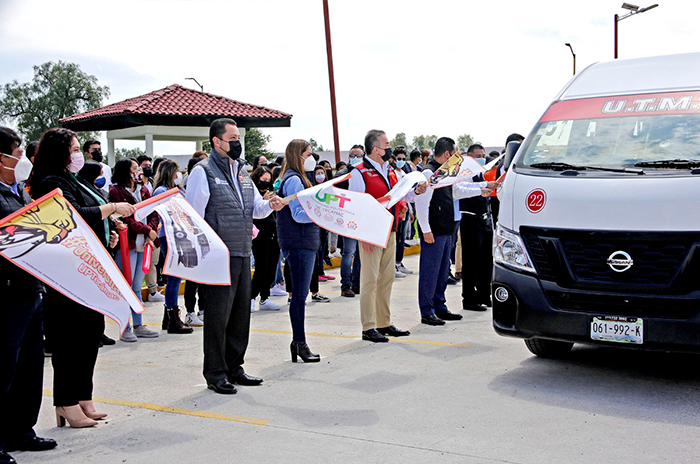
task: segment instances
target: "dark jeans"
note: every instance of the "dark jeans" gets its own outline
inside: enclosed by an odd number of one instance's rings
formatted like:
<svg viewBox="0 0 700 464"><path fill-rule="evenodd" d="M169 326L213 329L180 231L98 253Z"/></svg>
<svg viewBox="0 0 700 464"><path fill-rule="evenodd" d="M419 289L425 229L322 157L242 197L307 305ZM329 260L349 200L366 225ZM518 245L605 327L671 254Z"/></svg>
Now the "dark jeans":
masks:
<svg viewBox="0 0 700 464"><path fill-rule="evenodd" d="M400 264L402 261L404 256L405 242L405 233L406 225L408 214L404 218L399 220L398 222L396 238L396 264Z"/></svg>
<svg viewBox="0 0 700 464"><path fill-rule="evenodd" d="M328 254L328 231L320 227L320 234L321 244L316 257L316 271L317 275L321 276L325 275L324 266L324 259Z"/></svg>
<svg viewBox="0 0 700 464"><path fill-rule="evenodd" d="M295 290L292 294L289 311L293 334L293 343L306 343L304 324L305 314L305 302L308 295L308 291L314 271L314 262L317 253L313 250L297 249L292 250L282 250L287 261L287 267L290 271L291 282Z"/></svg>
<svg viewBox="0 0 700 464"><path fill-rule="evenodd" d="M480 218L463 215L460 228L462 244L462 300L463 308L471 308L479 304L490 304L491 281L493 269L492 250L493 233L489 223Z"/></svg>
<svg viewBox="0 0 700 464"><path fill-rule="evenodd" d="M418 295L421 318L437 312L447 312L445 293L450 269L450 253L452 242L452 235L434 235L435 243L426 243L421 233L420 242L421 246L419 284Z"/></svg>
<svg viewBox="0 0 700 464"><path fill-rule="evenodd" d="M199 286L197 282L187 280L185 281L184 298L185 306L188 313L194 312L196 304L196 297Z"/></svg>
<svg viewBox="0 0 700 464"><path fill-rule="evenodd" d="M204 361L203 374L206 380L210 383L237 376L244 372L242 367L249 340L250 323L251 265L249 257L230 257L230 268L231 286L199 284L200 306L206 313L207 322L204 326Z"/></svg>
<svg viewBox="0 0 700 464"><path fill-rule="evenodd" d="M314 260L312 277L310 283L308 287L306 287L311 293L315 294L319 292L319 281L318 264L315 256ZM293 294L294 283L291 277L289 262L284 266L284 271L285 287L287 292ZM284 254L284 251L281 252Z"/></svg>
<svg viewBox="0 0 700 464"><path fill-rule="evenodd" d="M76 405L81 401L87 401L92 399L93 384L93 375L98 353L100 339L104 331L104 318L102 314L77 303L51 288L47 288L43 301L45 324L50 329L52 346L52 362L54 373L54 406L71 406ZM66 321L70 321L71 330L66 330Z"/></svg>
<svg viewBox="0 0 700 464"><path fill-rule="evenodd" d="M18 441L36 436L33 428L37 421L42 399L44 361L43 348L43 333L42 328L43 312L40 293L20 295L17 290L5 290L2 315L0 319L0 451L4 451L7 443Z"/></svg>
<svg viewBox="0 0 700 464"><path fill-rule="evenodd" d="M358 241L344 236L343 242L340 271L341 275L341 289L359 289L360 285L360 260L358 248Z"/></svg>
<svg viewBox="0 0 700 464"><path fill-rule="evenodd" d="M178 307L179 293L180 286L182 279L178 277L168 275L166 276L165 297L165 307L168 309L173 309ZM160 253L164 260L167 255L168 247L166 240L162 240L160 248Z"/></svg>
<svg viewBox="0 0 700 464"><path fill-rule="evenodd" d="M276 237L272 235L263 236L259 235L252 241L252 250L255 261L255 271L252 280L252 287L251 300L260 295L262 301L269 298L270 294L270 289L273 283L275 277L280 250Z"/></svg>

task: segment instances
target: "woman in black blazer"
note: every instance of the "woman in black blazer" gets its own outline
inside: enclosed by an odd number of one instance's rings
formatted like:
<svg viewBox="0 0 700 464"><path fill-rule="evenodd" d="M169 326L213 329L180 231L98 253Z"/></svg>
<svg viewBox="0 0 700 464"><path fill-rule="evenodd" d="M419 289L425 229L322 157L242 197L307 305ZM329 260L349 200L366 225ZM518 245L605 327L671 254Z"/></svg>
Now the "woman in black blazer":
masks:
<svg viewBox="0 0 700 464"><path fill-rule="evenodd" d="M54 370L54 401L58 426L63 426L67 420L71 427L89 427L97 424L96 419L104 418L106 414L97 412L92 401L93 375L101 336L104 330L104 319L103 315L75 302L49 286L43 301L45 317L44 323L52 337L52 362ZM75 174L83 167L84 159L76 134L68 129L54 128L43 134L36 154L31 183L32 196L36 199L57 188L61 189L63 196L78 212L95 233L105 247L116 244L117 234L110 231L108 216L115 212L125 217L134 213L134 207L126 203L108 203L96 188ZM69 323L74 330L65 330Z"/></svg>

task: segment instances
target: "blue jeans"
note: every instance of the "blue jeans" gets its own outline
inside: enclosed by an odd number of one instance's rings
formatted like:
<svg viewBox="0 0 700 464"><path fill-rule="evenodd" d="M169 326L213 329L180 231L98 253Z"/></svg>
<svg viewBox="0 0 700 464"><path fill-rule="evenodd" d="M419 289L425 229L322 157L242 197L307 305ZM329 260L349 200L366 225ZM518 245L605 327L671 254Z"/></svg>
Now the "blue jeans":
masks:
<svg viewBox="0 0 700 464"><path fill-rule="evenodd" d="M130 271L132 279L132 289L138 299L142 301L141 292L145 275L142 269L143 256L143 252L138 252L133 249L129 250L130 267L131 267ZM138 326L142 324L142 315L135 312L132 307L131 311L132 313L133 325ZM122 266L121 258L121 254L118 250L115 254L115 262L124 275L126 275Z"/></svg>
<svg viewBox="0 0 700 464"><path fill-rule="evenodd" d="M305 301L308 295L316 258L317 254L317 250L295 249L291 250L283 250L290 273L293 288L291 301L289 307L289 311L293 334L293 343L306 343L304 326L305 312Z"/></svg>
<svg viewBox="0 0 700 464"><path fill-rule="evenodd" d="M165 291L165 305L167 309L172 309L178 307L179 290L182 279L178 277L167 275ZM160 252L164 259L167 255L168 247L166 240L163 238L161 242Z"/></svg>
<svg viewBox="0 0 700 464"><path fill-rule="evenodd" d="M277 268L275 277L274 284L279 284L284 282L284 278L283 274L282 263L283 255L280 253L277 265Z"/></svg>
<svg viewBox="0 0 700 464"><path fill-rule="evenodd" d="M355 289L359 288L360 276L360 260L358 250L358 241L347 237L343 237L343 242L341 262L341 288L348 288Z"/></svg>
<svg viewBox="0 0 700 464"><path fill-rule="evenodd" d="M426 242L421 233L420 243L421 247L420 258L419 291L419 305L421 317L425 317L438 312L443 312L447 311L445 294L450 268L450 254L452 243L452 235L434 235L435 243L430 244Z"/></svg>

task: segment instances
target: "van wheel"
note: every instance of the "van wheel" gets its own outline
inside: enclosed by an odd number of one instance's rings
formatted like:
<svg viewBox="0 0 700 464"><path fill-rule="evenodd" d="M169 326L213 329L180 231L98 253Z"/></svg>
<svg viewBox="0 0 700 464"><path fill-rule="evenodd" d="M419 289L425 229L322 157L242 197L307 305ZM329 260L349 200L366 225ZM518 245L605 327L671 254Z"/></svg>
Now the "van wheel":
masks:
<svg viewBox="0 0 700 464"><path fill-rule="evenodd" d="M533 338L524 340L527 347L532 353L539 357L546 358L560 358L565 356L569 353L573 346L573 343L537 338Z"/></svg>

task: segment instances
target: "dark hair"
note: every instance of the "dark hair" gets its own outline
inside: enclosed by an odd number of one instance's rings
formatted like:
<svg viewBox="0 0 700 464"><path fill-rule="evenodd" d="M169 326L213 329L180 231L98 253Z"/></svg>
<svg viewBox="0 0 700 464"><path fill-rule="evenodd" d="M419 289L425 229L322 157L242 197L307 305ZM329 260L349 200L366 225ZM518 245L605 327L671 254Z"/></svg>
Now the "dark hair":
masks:
<svg viewBox="0 0 700 464"><path fill-rule="evenodd" d="M14 150L21 145L21 139L17 133L13 130L9 128L5 127L0 127L0 152L10 156Z"/></svg>
<svg viewBox="0 0 700 464"><path fill-rule="evenodd" d="M434 149L434 157L442 156L446 151L451 153L455 147L455 141L448 137L442 137L437 140Z"/></svg>
<svg viewBox="0 0 700 464"><path fill-rule="evenodd" d="M484 147L480 144L476 143L478 144L473 144L468 147L467 152L468 153L472 153L476 150L479 149L484 150Z"/></svg>
<svg viewBox="0 0 700 464"><path fill-rule="evenodd" d="M53 128L46 131L41 137L35 158L31 181L33 193L41 190L34 188L42 183L45 177L52 175L62 175L70 162L70 147L73 139L77 137L76 133L71 130L64 128Z"/></svg>
<svg viewBox="0 0 700 464"><path fill-rule="evenodd" d="M164 159L159 165L155 175L154 182L154 190L163 184L168 190L176 187L176 186L173 180L173 175L179 171L179 167L176 161L168 159Z"/></svg>
<svg viewBox="0 0 700 464"><path fill-rule="evenodd" d="M203 156L207 157L208 155L205 151L201 150L197 150L193 155L192 158L195 158L200 159L202 155Z"/></svg>
<svg viewBox="0 0 700 464"><path fill-rule="evenodd" d="M497 150L492 150L488 155L489 157L496 158L501 155L500 154Z"/></svg>
<svg viewBox="0 0 700 464"><path fill-rule="evenodd" d="M410 154L410 161L413 162L417 159L421 158L421 153L419 150L415 149L416 150L412 150Z"/></svg>
<svg viewBox="0 0 700 464"><path fill-rule="evenodd" d="M154 173L157 172L157 169L160 163L167 159L168 158L160 157L156 157L153 161L153 162L151 167Z"/></svg>
<svg viewBox="0 0 700 464"><path fill-rule="evenodd" d="M344 168L347 167L347 163L343 161L339 161L336 165L335 170L336 168L336 172L339 171Z"/></svg>
<svg viewBox="0 0 700 464"><path fill-rule="evenodd" d="M97 178L101 176L102 170L102 165L95 161L87 160L84 165L82 169L78 172L78 176L85 180L90 184L94 184Z"/></svg>
<svg viewBox="0 0 700 464"><path fill-rule="evenodd" d="M271 170L275 169L273 168L280 166L277 163L273 162L268 162L266 166Z"/></svg>
<svg viewBox="0 0 700 464"><path fill-rule="evenodd" d="M151 157L147 155L144 154L137 157L136 160L137 164L141 165L142 162L147 161L153 161Z"/></svg>
<svg viewBox="0 0 700 464"><path fill-rule="evenodd" d="M506 140L505 145L507 148L508 143L512 141L518 141L522 142L524 139L525 138L521 135L517 133L513 133L509 135Z"/></svg>
<svg viewBox="0 0 700 464"><path fill-rule="evenodd" d="M214 146L213 139L215 137L220 139L226 131L226 126L229 125L237 126L237 123L233 119L227 118L220 118L213 121L210 126L209 133L209 141L213 150Z"/></svg>
<svg viewBox="0 0 700 464"><path fill-rule="evenodd" d="M27 158L31 160L35 155L38 148L39 142L37 141L33 141L27 145L25 153Z"/></svg>
<svg viewBox="0 0 700 464"><path fill-rule="evenodd" d="M260 166L253 171L250 176L252 181L254 182L257 187L263 174L267 173L271 174L270 175L272 179L272 171L268 168L265 166Z"/></svg>
<svg viewBox="0 0 700 464"><path fill-rule="evenodd" d="M318 154L314 152L314 153L311 154L314 158L317 164L319 163L320 157Z"/></svg>
<svg viewBox="0 0 700 464"><path fill-rule="evenodd" d="M314 167L313 172L313 183L316 185L323 182L317 182L315 178L315 175L317 170L321 170L324 176L324 182L328 180L328 178L326 170L324 166L320 164L318 164Z"/></svg>
<svg viewBox="0 0 700 464"><path fill-rule="evenodd" d="M397 146L393 151L393 155L395 156L399 154L406 154L406 150L404 146Z"/></svg>
<svg viewBox="0 0 700 464"><path fill-rule="evenodd" d="M366 134L364 143L366 148L366 153L371 153L373 149L376 145L380 136L385 134L385 132L381 130L371 130Z"/></svg>
<svg viewBox="0 0 700 464"><path fill-rule="evenodd" d="M324 167L324 169L328 169L332 168L330 162L327 160L321 160L318 164ZM327 164L327 168L326 166Z"/></svg>
<svg viewBox="0 0 700 464"><path fill-rule="evenodd" d="M123 158L116 162L112 172L112 183L119 186L123 187L127 187L131 182L131 169L132 163L137 162L132 158Z"/></svg>
<svg viewBox="0 0 700 464"><path fill-rule="evenodd" d="M272 182L273 182L278 179L282 170L282 167L280 166L276 166L272 171Z"/></svg>
<svg viewBox="0 0 700 464"><path fill-rule="evenodd" d="M284 161L284 157L282 154L275 159L275 163L279 165L280 166L282 166Z"/></svg>
<svg viewBox="0 0 700 464"><path fill-rule="evenodd" d="M187 169L187 173L190 174L195 165L203 160L202 158L191 158L188 162Z"/></svg>
<svg viewBox="0 0 700 464"><path fill-rule="evenodd" d="M90 152L89 151L90 145L97 144L101 146L101 145L100 141L96 140L89 140L85 142L82 147L84 153Z"/></svg>
<svg viewBox="0 0 700 464"><path fill-rule="evenodd" d="M264 157L267 159L264 155L257 155L254 157L253 164L253 170L257 169L259 166L259 164L258 164L261 158Z"/></svg>
<svg viewBox="0 0 700 464"><path fill-rule="evenodd" d="M361 149L363 153L364 154L365 154L365 150L364 146L359 144L356 144L352 146L351 150L356 149Z"/></svg>

